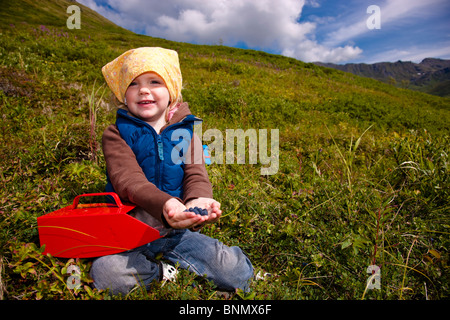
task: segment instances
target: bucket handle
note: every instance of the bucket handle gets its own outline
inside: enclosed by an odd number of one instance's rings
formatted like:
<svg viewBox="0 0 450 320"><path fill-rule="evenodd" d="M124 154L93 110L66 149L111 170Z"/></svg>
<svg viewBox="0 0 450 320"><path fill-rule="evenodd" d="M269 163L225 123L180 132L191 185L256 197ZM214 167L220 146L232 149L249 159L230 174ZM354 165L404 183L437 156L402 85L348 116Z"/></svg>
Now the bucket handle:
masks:
<svg viewBox="0 0 450 320"><path fill-rule="evenodd" d="M78 205L80 197L84 197L103 196L112 196L114 199L118 207L122 207L123 205L119 197L116 193L112 192L105 192L103 193L94 193L84 194L76 196L74 200L72 209L76 209Z"/></svg>

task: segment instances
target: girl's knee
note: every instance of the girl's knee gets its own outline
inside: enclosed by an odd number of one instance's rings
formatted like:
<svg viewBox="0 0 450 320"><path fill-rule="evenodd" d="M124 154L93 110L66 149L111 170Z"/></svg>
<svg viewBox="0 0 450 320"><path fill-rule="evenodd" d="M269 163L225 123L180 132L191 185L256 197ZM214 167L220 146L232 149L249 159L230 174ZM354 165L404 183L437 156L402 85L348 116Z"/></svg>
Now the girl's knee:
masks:
<svg viewBox="0 0 450 320"><path fill-rule="evenodd" d="M117 259L115 255L113 256L106 256L98 258L93 262L90 272L91 277L94 281L94 285L97 289L101 290L105 290L109 289L111 294L116 294L120 293L124 294L136 284L134 283L130 283L129 277L125 276L123 271L120 267L121 263L117 266L116 262L120 262L120 259Z"/></svg>
<svg viewBox="0 0 450 320"><path fill-rule="evenodd" d="M223 289L232 290L238 288L247 291L251 280L253 277L253 266L249 259L239 247L225 247L219 255L219 267L215 276L218 278L217 285L223 287Z"/></svg>
<svg viewBox="0 0 450 320"><path fill-rule="evenodd" d="M144 267L141 263L136 263L136 257L132 257L125 255L118 254L98 258L93 262L90 273L91 277L94 281L94 286L100 290L109 290L111 294L126 294L137 285L143 286L149 284L153 279L158 277L159 273L158 265L154 264L150 265L149 260Z"/></svg>

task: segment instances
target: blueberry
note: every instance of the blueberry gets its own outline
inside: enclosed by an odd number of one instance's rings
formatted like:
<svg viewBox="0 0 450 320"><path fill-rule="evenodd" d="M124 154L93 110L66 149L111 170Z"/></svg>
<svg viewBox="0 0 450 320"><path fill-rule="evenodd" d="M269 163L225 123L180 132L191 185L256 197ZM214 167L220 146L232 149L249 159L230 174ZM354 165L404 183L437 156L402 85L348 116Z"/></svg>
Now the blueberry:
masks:
<svg viewBox="0 0 450 320"><path fill-rule="evenodd" d="M190 208L184 211L190 212L194 212L195 214L204 216L208 215L208 213L207 209L202 209L198 207L192 207L194 208Z"/></svg>

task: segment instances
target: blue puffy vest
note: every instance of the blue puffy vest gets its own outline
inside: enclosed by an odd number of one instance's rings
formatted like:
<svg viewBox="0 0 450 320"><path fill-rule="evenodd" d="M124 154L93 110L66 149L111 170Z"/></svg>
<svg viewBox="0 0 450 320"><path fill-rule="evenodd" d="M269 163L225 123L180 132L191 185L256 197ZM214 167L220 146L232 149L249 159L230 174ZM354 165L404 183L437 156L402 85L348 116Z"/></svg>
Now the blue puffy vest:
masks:
<svg viewBox="0 0 450 320"><path fill-rule="evenodd" d="M120 109L117 112L116 125L122 137L132 149L138 162L149 181L156 185L159 189L175 197L183 198L184 158L192 139L194 122L202 120L192 115L189 115L179 122L171 125L166 128L159 134L148 124L142 120L128 115L126 110ZM106 189L107 192L114 192L114 189L108 177Z"/></svg>

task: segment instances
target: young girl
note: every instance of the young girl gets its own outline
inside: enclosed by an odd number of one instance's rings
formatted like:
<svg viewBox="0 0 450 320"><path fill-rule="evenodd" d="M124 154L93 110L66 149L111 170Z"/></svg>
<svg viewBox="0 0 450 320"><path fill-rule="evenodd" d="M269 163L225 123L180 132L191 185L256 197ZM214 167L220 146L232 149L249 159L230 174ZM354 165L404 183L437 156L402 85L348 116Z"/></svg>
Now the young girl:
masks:
<svg viewBox="0 0 450 320"><path fill-rule="evenodd" d="M90 273L97 289L109 289L112 294L125 294L137 285L147 286L154 280L163 281L173 279L176 269L156 258L160 254L165 260L213 281L220 290L233 291L238 288L247 291L253 272L252 264L239 247L229 247L198 232L204 224L217 222L221 214L220 205L213 197L212 189L205 166L201 140L193 134L193 124L201 120L192 115L187 103L181 102L182 77L177 52L168 49L144 47L127 51L103 67L102 72L110 88L123 107L117 111L116 123L107 127L103 135L103 150L106 162L108 181L106 191L116 192L123 201L134 203L137 207L132 214L138 219L159 230L163 237L138 248L118 254L100 257L94 260ZM203 216L185 210L192 207L207 209L209 215Z"/></svg>

